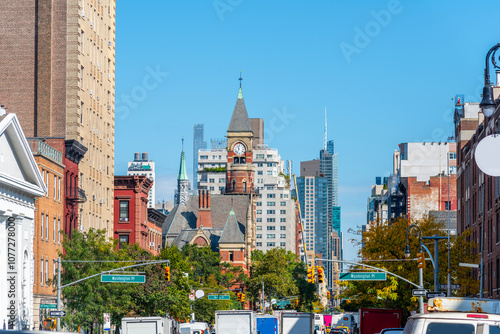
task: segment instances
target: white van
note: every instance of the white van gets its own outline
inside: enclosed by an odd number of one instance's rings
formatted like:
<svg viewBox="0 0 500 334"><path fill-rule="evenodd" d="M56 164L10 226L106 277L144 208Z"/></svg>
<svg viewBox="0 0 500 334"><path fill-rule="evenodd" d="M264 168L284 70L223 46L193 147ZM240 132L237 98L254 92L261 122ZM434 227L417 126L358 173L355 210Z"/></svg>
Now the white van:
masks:
<svg viewBox="0 0 500 334"><path fill-rule="evenodd" d="M210 330L208 324L204 322L193 322L189 323L183 323L179 324L179 334L210 334Z"/></svg>

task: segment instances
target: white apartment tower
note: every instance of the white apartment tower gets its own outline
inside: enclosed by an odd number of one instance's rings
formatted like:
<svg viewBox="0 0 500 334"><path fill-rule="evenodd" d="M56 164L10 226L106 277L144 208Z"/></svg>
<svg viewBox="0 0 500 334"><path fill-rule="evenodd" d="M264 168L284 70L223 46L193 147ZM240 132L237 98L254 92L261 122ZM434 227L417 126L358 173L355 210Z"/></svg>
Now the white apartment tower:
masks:
<svg viewBox="0 0 500 334"><path fill-rule="evenodd" d="M148 153L146 152L142 153L142 156L138 151L134 155L134 161L128 162L127 175L145 175L154 182L148 194L148 201L147 208L154 208L156 199L155 194L155 165L154 161L148 159Z"/></svg>

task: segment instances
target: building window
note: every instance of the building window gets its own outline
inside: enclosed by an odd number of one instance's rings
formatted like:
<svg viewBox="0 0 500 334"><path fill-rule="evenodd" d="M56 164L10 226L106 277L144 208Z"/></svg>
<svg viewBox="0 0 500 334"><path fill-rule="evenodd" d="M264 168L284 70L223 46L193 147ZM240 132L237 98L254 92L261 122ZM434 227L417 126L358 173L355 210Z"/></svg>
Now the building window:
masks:
<svg viewBox="0 0 500 334"><path fill-rule="evenodd" d="M45 280L46 282L49 278L48 277L48 260L45 260Z"/></svg>
<svg viewBox="0 0 500 334"><path fill-rule="evenodd" d="M286 222L286 218L280 218L280 222Z"/></svg>
<svg viewBox="0 0 500 334"><path fill-rule="evenodd" d="M280 206L286 206L286 202L285 201L281 201L283 202L280 202ZM283 195L282 193L281 195Z"/></svg>
<svg viewBox="0 0 500 334"><path fill-rule="evenodd" d="M275 210L267 210L267 214L275 214Z"/></svg>
<svg viewBox="0 0 500 334"><path fill-rule="evenodd" d="M451 210L451 205L450 201L445 201L445 210Z"/></svg>
<svg viewBox="0 0 500 334"><path fill-rule="evenodd" d="M267 218L267 222L275 222L276 221L275 218Z"/></svg>
<svg viewBox="0 0 500 334"><path fill-rule="evenodd" d="M267 238L270 239L271 239L275 238L275 234L267 234Z"/></svg>
<svg viewBox="0 0 500 334"><path fill-rule="evenodd" d="M272 176L273 175L273 171L271 170L269 170L265 173L269 176Z"/></svg>
<svg viewBox="0 0 500 334"><path fill-rule="evenodd" d="M46 196L48 199L49 195L49 173L47 170L46 175L46 182L47 192Z"/></svg>
<svg viewBox="0 0 500 334"><path fill-rule="evenodd" d="M41 217L41 238L43 241L44 235L44 215L42 212Z"/></svg>
<svg viewBox="0 0 500 334"><path fill-rule="evenodd" d="M280 226L280 230L284 231L285 229L286 231L286 226Z"/></svg>
<svg viewBox="0 0 500 334"><path fill-rule="evenodd" d="M272 193L271 194L267 194L267 198L275 198L276 194Z"/></svg>
<svg viewBox="0 0 500 334"><path fill-rule="evenodd" d="M124 247L124 244L128 244L129 242L129 235L119 235L119 247L120 249Z"/></svg>
<svg viewBox="0 0 500 334"><path fill-rule="evenodd" d="M264 154L256 154L256 159L264 159Z"/></svg>
<svg viewBox="0 0 500 334"><path fill-rule="evenodd" d="M256 210L256 214L262 214L262 210Z"/></svg>
<svg viewBox="0 0 500 334"><path fill-rule="evenodd" d="M277 228L274 226L267 226L267 230L270 231L270 230L274 230Z"/></svg>
<svg viewBox="0 0 500 334"><path fill-rule="evenodd" d="M282 247L286 247L286 242L280 242L280 246Z"/></svg>
<svg viewBox="0 0 500 334"><path fill-rule="evenodd" d="M262 206L262 202L256 202L256 206Z"/></svg>
<svg viewBox="0 0 500 334"><path fill-rule="evenodd" d="M262 222L262 218L256 218L256 222Z"/></svg>
<svg viewBox="0 0 500 334"><path fill-rule="evenodd" d="M283 238L281 239L286 238L286 234L280 234L280 238Z"/></svg>
<svg viewBox="0 0 500 334"><path fill-rule="evenodd" d="M43 271L44 265L44 261L45 260L41 259L40 266L40 284L43 285L44 283L44 278Z"/></svg>
<svg viewBox="0 0 500 334"><path fill-rule="evenodd" d="M256 238L262 238L262 234L256 234Z"/></svg>
<svg viewBox="0 0 500 334"><path fill-rule="evenodd" d="M286 210L280 210L280 214L286 214Z"/></svg>
<svg viewBox="0 0 500 334"><path fill-rule="evenodd" d="M263 175L263 171L257 171L257 175Z"/></svg>
<svg viewBox="0 0 500 334"><path fill-rule="evenodd" d="M275 206L276 203L274 202L267 202L267 206Z"/></svg>
<svg viewBox="0 0 500 334"><path fill-rule="evenodd" d="M45 238L47 242L49 238L49 216L50 215L46 214L45 227Z"/></svg>
<svg viewBox="0 0 500 334"><path fill-rule="evenodd" d="M58 219L58 226L57 231L58 239L58 243L60 243L60 234L61 236L60 230L61 232L60 225L60 219Z"/></svg>
<svg viewBox="0 0 500 334"><path fill-rule="evenodd" d="M54 175L53 193L54 199L54 200L57 199L57 176Z"/></svg>
<svg viewBox="0 0 500 334"><path fill-rule="evenodd" d="M229 261L233 262L234 260L234 253L233 251L229 251Z"/></svg>
<svg viewBox="0 0 500 334"><path fill-rule="evenodd" d="M119 201L119 221L129 221L129 201ZM127 237L128 239L128 236Z"/></svg>
<svg viewBox="0 0 500 334"><path fill-rule="evenodd" d="M56 217L54 217L53 222L53 241L55 244L56 240Z"/></svg>
<svg viewBox="0 0 500 334"><path fill-rule="evenodd" d="M262 242L257 242L256 245L257 247L261 247L262 246Z"/></svg>
<svg viewBox="0 0 500 334"><path fill-rule="evenodd" d="M262 230L262 226L256 226L256 230Z"/></svg>
<svg viewBox="0 0 500 334"><path fill-rule="evenodd" d="M215 183L215 179L209 179L209 183Z"/></svg>
<svg viewBox="0 0 500 334"><path fill-rule="evenodd" d="M269 247L275 247L275 243L273 242L268 242L267 245Z"/></svg>

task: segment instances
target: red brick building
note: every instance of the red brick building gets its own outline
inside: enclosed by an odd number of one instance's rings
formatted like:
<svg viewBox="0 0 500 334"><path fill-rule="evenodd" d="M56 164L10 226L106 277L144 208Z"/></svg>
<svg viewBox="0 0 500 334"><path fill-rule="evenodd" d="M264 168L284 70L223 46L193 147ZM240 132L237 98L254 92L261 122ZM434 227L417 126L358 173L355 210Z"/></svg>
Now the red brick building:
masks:
<svg viewBox="0 0 500 334"><path fill-rule="evenodd" d="M114 217L114 239L119 241L118 247L121 248L123 244L137 244L143 249L147 250L155 255L159 252L158 245L161 245L161 227L165 216L159 212L153 209L148 210L147 206L148 200L148 193L154 181L145 176L141 175L131 175L129 176L115 176L114 201L115 208Z"/></svg>

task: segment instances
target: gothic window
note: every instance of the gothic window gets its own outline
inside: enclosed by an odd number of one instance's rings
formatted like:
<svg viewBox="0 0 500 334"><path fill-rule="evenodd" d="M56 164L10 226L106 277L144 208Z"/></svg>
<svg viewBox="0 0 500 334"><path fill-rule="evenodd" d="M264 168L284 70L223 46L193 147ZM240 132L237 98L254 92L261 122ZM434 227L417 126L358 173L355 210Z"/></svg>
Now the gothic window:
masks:
<svg viewBox="0 0 500 334"><path fill-rule="evenodd" d="M234 179L232 181L232 190L235 191L235 183L236 183Z"/></svg>
<svg viewBox="0 0 500 334"><path fill-rule="evenodd" d="M247 182L243 182L243 192L246 192L247 190Z"/></svg>

